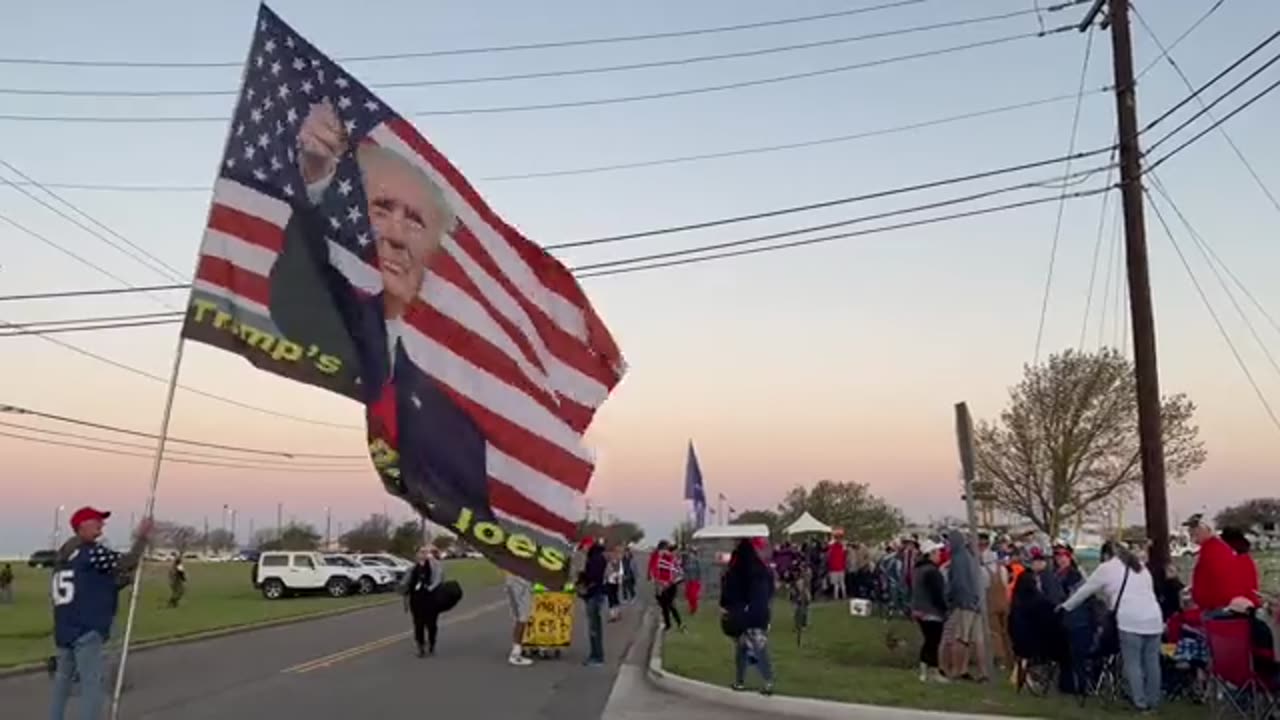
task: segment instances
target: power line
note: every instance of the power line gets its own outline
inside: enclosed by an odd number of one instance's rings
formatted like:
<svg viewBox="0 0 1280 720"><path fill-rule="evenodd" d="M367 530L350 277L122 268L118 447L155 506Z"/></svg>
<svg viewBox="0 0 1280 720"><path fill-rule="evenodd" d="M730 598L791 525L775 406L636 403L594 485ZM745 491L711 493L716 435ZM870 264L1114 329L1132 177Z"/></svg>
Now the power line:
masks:
<svg viewBox="0 0 1280 720"><path fill-rule="evenodd" d="M1179 259L1201 300L1226 344L1273 424L1280 430L1280 418L1276 415L1267 399L1261 390L1249 368L1213 307L1158 205L1154 201L1149 191L1145 191L1149 204L1174 248Z"/></svg>
<svg viewBox="0 0 1280 720"><path fill-rule="evenodd" d="M1152 186L1174 212L1199 249L1206 262L1214 273L1220 284L1274 370L1280 375L1280 365L1277 361L1232 293L1223 276L1223 271L1276 331L1280 333L1280 325L1255 296L1215 251L1207 239L1192 225L1159 178L1152 174Z"/></svg>
<svg viewBox="0 0 1280 720"><path fill-rule="evenodd" d="M51 328L47 327L29 328L18 330L0 330L0 338L36 335L43 335L131 328L156 326L173 324L182 320L182 312L175 315L171 315L163 319L140 320L134 321L117 320L90 324L83 324L55 327Z"/></svg>
<svg viewBox="0 0 1280 720"><path fill-rule="evenodd" d="M1143 70L1139 72L1135 80L1140 80L1149 72L1176 47L1191 34L1223 5L1224 0L1217 0L1210 8L1176 38L1167 48L1161 46L1157 39L1157 46L1162 53L1149 63ZM1130 9L1139 19L1142 24L1146 26L1145 22L1138 13L1137 8L1130 2ZM1151 34L1150 27L1146 31Z"/></svg>
<svg viewBox="0 0 1280 720"><path fill-rule="evenodd" d="M1056 201L1056 195L985 208L861 230L783 243L761 248L749 248L691 258L684 258L663 262L609 269L581 274L579 278L588 278L637 272L770 252L823 243L844 239L980 216ZM1069 198L1083 198L1106 192L1111 188L1104 187L1072 193Z"/></svg>
<svg viewBox="0 0 1280 720"><path fill-rule="evenodd" d="M1094 150L1002 167L910 185L829 200L710 220L651 229L544 246L548 251L593 246L649 237L699 230L827 208L935 188L1008 174L1065 162L1069 159L1081 159L1107 152L1112 148L1106 147Z"/></svg>
<svg viewBox="0 0 1280 720"><path fill-rule="evenodd" d="M167 443L185 445L257 455L286 458L305 458L335 460L368 460L367 456L350 454L330 454L295 451L273 450L187 439L169 435L166 439ZM19 406L0 404L0 415L5 413L39 418L84 427L117 433L134 437L154 440L159 438L156 434L131 429L57 414L44 412Z"/></svg>
<svg viewBox="0 0 1280 720"><path fill-rule="evenodd" d="M332 464L298 463L277 460L273 461L267 460L252 461L222 454L188 450L165 449L164 457L170 459L191 458L234 462L241 463L251 462L247 467L266 469L282 469L331 471L339 469L351 471L361 469L353 466L343 467ZM149 450L154 453L154 446L140 443L100 438L85 434L42 428L0 420L0 426L56 437L98 443L113 447Z"/></svg>
<svg viewBox="0 0 1280 720"><path fill-rule="evenodd" d="M1042 37L1039 32L1023 33L844 65L741 81L658 92L580 100L520 105L424 110L406 113L415 117L499 114L607 106L723 92L782 83L877 67L914 60L936 57ZM58 115L24 115L2 114L0 120L23 122L118 123L145 124L172 123L227 122L227 116L80 116ZM1048 31L1052 34L1074 29L1073 25Z"/></svg>
<svg viewBox="0 0 1280 720"><path fill-rule="evenodd" d="M190 283L178 283L159 285L142 286L130 285L125 281L119 280L126 287L116 288L87 289L34 293L17 294L0 296L0 302L9 301L22 301L56 299L96 296L104 296L145 292L157 292L177 290L186 290L190 288ZM0 219L7 220L4 216L0 215Z"/></svg>
<svg viewBox="0 0 1280 720"><path fill-rule="evenodd" d="M753 146L721 151L673 156L628 162L477 177L480 182L503 182L604 173L753 155L814 147L866 139L922 129L1048 105L1075 99L1075 93L1067 93L1017 103L997 106L905 124L890 126L852 133L777 144ZM212 185L145 184L129 185L97 183L44 183L44 187L77 190L132 192L211 192ZM1107 88L1099 88L1088 93L1099 94L1106 92Z"/></svg>
<svg viewBox="0 0 1280 720"><path fill-rule="evenodd" d="M1152 172L1165 162L1225 123L1276 89L1280 84L1280 80L1277 80L1226 115L1220 118L1149 165L1144 173ZM1166 136L1160 142L1170 137Z"/></svg>
<svg viewBox="0 0 1280 720"><path fill-rule="evenodd" d="M1045 279L1033 355L1033 365L1038 364L1045 326L1052 285L1066 202L1067 189L1064 184L1058 205L1050 247L1050 256ZM1066 155L1070 157L1075 150L1093 43L1094 32L1088 32L1081 67L1076 99L1072 118ZM1070 176L1072 162L1069 158L1064 165L1064 183Z"/></svg>
<svg viewBox="0 0 1280 720"><path fill-rule="evenodd" d="M304 473L333 473L354 474L353 470L333 468L326 469L301 468L245 463L236 463L169 457L166 452L165 462L200 466L263 471ZM6 431L0 431L0 436L22 441L120 456L147 459L154 459L154 453L132 452L77 443L23 435Z"/></svg>
<svg viewBox="0 0 1280 720"><path fill-rule="evenodd" d="M1276 209L1280 212L1280 200L1269 188L1243 152L1225 128L1220 127L1219 132L1255 183ZM1195 89L1189 78L1170 53L1175 44L1166 47L1142 15L1134 8L1135 16L1147 34L1161 51L1161 58L1166 59L1188 90L1195 94ZM1206 110L1208 118L1212 121L1216 118L1208 109L1203 99L1196 94L1196 99L1201 108ZM1222 4L1223 0L1218 0L1218 3L1211 7L1210 14ZM1201 20L1208 18L1208 13Z"/></svg>
<svg viewBox="0 0 1280 720"><path fill-rule="evenodd" d="M247 403L179 383L176 386L191 393L237 407L276 417L319 426L347 429L361 429L360 426L325 421L289 414ZM113 359L108 358L61 339L51 337L43 333L36 333L34 337L97 361L154 381L167 384L169 379ZM0 326L15 329L19 327L0 318Z"/></svg>
<svg viewBox="0 0 1280 720"><path fill-rule="evenodd" d="M737 247L803 234L942 208L999 195L1043 186L1043 181L1033 181L991 189L963 196L821 224L729 241L700 245L695 247L599 262L573 267L573 272L581 277L592 277L591 273L600 269L656 260L660 260ZM1074 175L1086 179L1102 168L1078 172ZM1073 176L1062 179L1064 183Z"/></svg>
<svg viewBox="0 0 1280 720"><path fill-rule="evenodd" d="M90 215L77 206L41 184L1 157L0 164L23 179L25 185L34 185L59 202L68 207L145 257L145 260L123 248L115 241L105 236L99 231L85 224L26 189L1 176L0 181L8 185L42 206L151 270L159 274L181 279L181 273L154 255Z"/></svg>
<svg viewBox="0 0 1280 720"><path fill-rule="evenodd" d="M1086 301L1079 340L1077 344L1078 348L1084 350L1096 283L1098 267L1105 229L1108 206L1112 193L1105 193L1102 197L1094 247L1092 257L1088 288L1086 294ZM1108 161L1109 166L1104 183L1110 186L1114 172L1117 152L1113 151Z"/></svg>
<svg viewBox="0 0 1280 720"><path fill-rule="evenodd" d="M575 47L708 35L811 22L852 16L924 3L929 0L896 0L890 2L838 11L737 24L639 34L528 43L381 54L337 56L333 59L338 62L358 62L456 56ZM0 58L0 64L19 64L106 68L188 68L241 67L244 61L125 61L101 59L11 58Z"/></svg>
<svg viewBox="0 0 1280 720"><path fill-rule="evenodd" d="M379 90L447 86L570 77L683 66L769 55L850 44L866 41L1003 21L1034 13L1034 9L1028 9L917 25L820 40L739 51L691 56L642 62L496 75L371 83L369 88ZM88 89L10 88L0 88L0 95L48 97L102 97L135 98L235 96L239 89L155 89L139 90L117 89Z"/></svg>
<svg viewBox="0 0 1280 720"><path fill-rule="evenodd" d="M1280 30L1274 32L1235 61L1198 87L1192 93L1167 109L1160 115L1145 125L1141 132L1145 132L1153 128L1201 95L1206 90L1247 61L1253 56L1280 37ZM1229 95L1242 84L1275 61L1274 57L1273 60L1265 65L1236 86L1225 93L1222 97ZM1203 110L1194 117L1202 115L1206 110Z"/></svg>
<svg viewBox="0 0 1280 720"><path fill-rule="evenodd" d="M10 325L23 329L59 327L73 324L111 322L167 317L165 318L183 317L185 313L181 311L168 311L164 312L138 313L126 315L101 316L82 318L43 320L18 323L10 323Z"/></svg>

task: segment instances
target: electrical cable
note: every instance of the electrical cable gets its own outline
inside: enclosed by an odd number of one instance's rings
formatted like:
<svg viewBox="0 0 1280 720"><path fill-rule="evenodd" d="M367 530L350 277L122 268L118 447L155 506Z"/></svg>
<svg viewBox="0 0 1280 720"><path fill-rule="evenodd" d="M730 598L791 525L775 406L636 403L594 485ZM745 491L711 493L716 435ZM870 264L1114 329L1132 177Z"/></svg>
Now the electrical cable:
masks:
<svg viewBox="0 0 1280 720"><path fill-rule="evenodd" d="M1276 210L1280 213L1280 200L1271 190L1226 129L1220 127L1219 132L1237 158L1244 167L1257 186L1268 199ZM1166 47L1142 15L1134 8L1135 16L1147 34L1161 51L1161 57L1167 61L1190 92L1195 93L1194 87L1187 75L1171 54L1171 50L1178 43ZM1198 95L1196 99L1201 108L1207 110L1206 103ZM1210 13L1222 4L1223 0L1219 0L1211 9ZM1215 116L1210 112L1206 114L1210 120L1216 120Z"/></svg>
<svg viewBox="0 0 1280 720"><path fill-rule="evenodd" d="M1035 340L1032 365L1038 364L1042 345L1056 262L1056 257L1060 241L1062 225L1066 204L1066 188L1064 185L1057 209L1050 247L1050 256L1046 273ZM1094 32L1088 32L1081 67L1076 99L1071 123L1066 156L1070 157L1075 151L1088 72L1092 51ZM1063 183L1070 177L1072 160L1068 159L1064 165Z"/></svg>
<svg viewBox="0 0 1280 720"><path fill-rule="evenodd" d="M1280 421L1258 384L1248 366L1212 305L1173 233L1162 212L1149 191L1143 190L1147 196L1148 202L1174 249L1183 267L1187 273L1202 303L1208 312L1219 332L1273 424L1280 430Z"/></svg>
<svg viewBox="0 0 1280 720"><path fill-rule="evenodd" d="M1074 92L1016 103L987 108L894 126L890 126L852 133L770 145L752 146L721 151L683 155L601 165L476 177L477 182L507 182L604 173L753 155L814 147L866 139L917 130L1057 103L1076 99ZM46 188L80 190L129 192L212 192L212 185L145 184L129 185L97 183L56 183L44 182ZM1090 95L1108 92L1107 87L1090 91Z"/></svg>
<svg viewBox="0 0 1280 720"><path fill-rule="evenodd" d="M1031 14L1035 10L1018 10L998 14L979 16L820 40L739 51L622 64L496 75L420 80L394 81L368 84L369 89L380 90L447 86L571 77L682 66L778 54L901 36L1003 21ZM22 88L2 87L0 95L47 97L106 97L129 98L200 97L235 96L239 89L171 89L131 90Z"/></svg>
<svg viewBox="0 0 1280 720"><path fill-rule="evenodd" d="M583 279L651 270L769 252L829 242L836 240L862 236L996 213L1056 201L1056 195L985 208L868 229L806 239L760 248L750 248L690 258L683 258L669 261L589 272L578 276ZM1106 192L1111 188L1102 188L1072 193L1069 198L1082 198Z"/></svg>
<svg viewBox="0 0 1280 720"><path fill-rule="evenodd" d="M1280 36L1280 30L1277 30L1265 39L1211 78L1202 84L1187 96L1167 109L1157 117L1146 124L1138 133L1142 134L1158 125L1183 107L1197 98L1204 92L1274 41ZM1232 90L1238 89L1239 85L1224 93L1223 97L1231 94ZM1268 65L1276 61L1273 59Z"/></svg>
<svg viewBox="0 0 1280 720"><path fill-rule="evenodd" d="M458 116L501 114L594 107L642 102L723 92L782 83L848 72L915 60L936 57L1042 37L1039 32L1023 33L838 66L727 83L648 93L579 100L519 105L478 107L411 111L403 115L415 117ZM116 123L144 124L171 123L225 122L228 116L153 116L22 115L0 114L0 120L21 122ZM1050 30L1050 34L1062 33L1075 28L1069 25Z"/></svg>
<svg viewBox="0 0 1280 720"><path fill-rule="evenodd" d="M1135 81L1141 79L1149 72L1176 47L1191 34L1223 5L1224 0L1217 0L1214 4L1182 33L1166 48L1161 47L1157 39L1157 47L1161 50L1161 54L1154 59L1137 74ZM1130 2L1131 11L1138 17L1138 12L1135 6ZM1139 15L1139 19L1145 27L1146 24Z"/></svg>
<svg viewBox="0 0 1280 720"><path fill-rule="evenodd" d="M214 461L169 457L167 452L162 459L166 462L200 466L278 472L311 473L331 473L354 474L355 470L334 468L324 469L266 466L259 464L219 462ZM132 452L70 442L22 435L6 431L0 431L0 437L60 447L90 451L119 456L140 458L150 460L155 458L154 452L148 453Z"/></svg>
<svg viewBox="0 0 1280 720"><path fill-rule="evenodd" d="M890 2L832 12L729 25L629 35L517 44L383 54L338 56L333 59L337 62L359 62L484 54L587 46L697 36L749 30L852 16L924 3L929 0L895 0ZM105 68L181 68L242 67L244 61L123 61L100 59L0 58L0 64L19 64Z"/></svg>
<svg viewBox="0 0 1280 720"><path fill-rule="evenodd" d="M1102 197L1094 247L1092 255L1091 268L1080 335L1077 346L1082 352L1085 344L1096 284L1097 274L1106 222L1109 201L1114 193L1105 193ZM1115 167L1117 153L1113 150L1108 162L1110 166L1104 181L1104 185L1111 185Z"/></svg>
<svg viewBox="0 0 1280 720"><path fill-rule="evenodd" d="M1277 80L1226 115L1221 117L1149 165L1143 174L1152 172L1165 162L1225 123L1275 90L1280 84L1280 80Z"/></svg>
<svg viewBox="0 0 1280 720"><path fill-rule="evenodd" d="M620 234L554 244L543 246L547 250L558 250L593 246L661 235L680 233L805 212L858 202L889 197L897 195L998 176L1061 163L1071 159L1082 159L1111 151L1110 146L1098 149L976 172L851 196L704 221L656 228Z"/></svg>
<svg viewBox="0 0 1280 720"><path fill-rule="evenodd" d="M115 447L147 450L154 452L155 446L140 443L100 438L85 434L42 428L0 420L0 426L40 434L108 445ZM354 466L344 467L332 464L296 463L278 460L257 460L247 467L267 469L326 470L330 471L340 469L352 471L362 469ZM166 448L163 456L170 459L179 458L191 458L241 463L248 462L245 458L240 458L214 453ZM365 465L370 461L366 456Z"/></svg>
<svg viewBox="0 0 1280 720"><path fill-rule="evenodd" d="M194 394L226 404L272 416L318 426L345 429L365 429L361 426L320 420L289 414L247 403L183 384L177 383L177 387ZM169 379L127 364L103 356L66 341L36 332L35 337L86 357L162 384L169 384ZM17 329L13 323L0 319L0 326Z"/></svg>
<svg viewBox="0 0 1280 720"><path fill-rule="evenodd" d="M117 321L49 328L45 327L29 328L18 330L0 330L0 338L39 335L57 334L131 328L146 327L175 324L183 319L180 312L176 315L161 319L130 321Z"/></svg>
<svg viewBox="0 0 1280 720"><path fill-rule="evenodd" d="M295 451L273 450L181 438L170 435L166 437L166 443L185 445L236 452L240 453L292 459L297 458L332 460L367 460L367 456L352 454L332 454ZM0 404L0 414L10 414L27 416L146 439L157 440L159 436L155 434L58 414L44 412L20 406Z"/></svg>

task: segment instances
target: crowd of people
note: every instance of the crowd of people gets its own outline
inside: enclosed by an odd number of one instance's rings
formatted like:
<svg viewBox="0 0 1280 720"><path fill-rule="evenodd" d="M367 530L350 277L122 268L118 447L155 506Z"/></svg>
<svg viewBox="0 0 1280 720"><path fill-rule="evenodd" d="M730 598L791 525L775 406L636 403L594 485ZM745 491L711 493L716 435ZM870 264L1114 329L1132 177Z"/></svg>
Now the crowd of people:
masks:
<svg viewBox="0 0 1280 720"><path fill-rule="evenodd" d="M996 667L1012 674L1015 682L1026 682L1028 667L1049 668L1059 691L1073 696L1096 692L1100 673L1110 666L1133 707L1145 711L1156 709L1173 687L1206 687L1210 653L1205 621L1213 618L1248 621L1253 642L1252 663L1260 677L1280 683L1272 621L1264 612L1258 572L1245 534L1229 527L1216 534L1203 516L1195 515L1185 524L1199 551L1189 586L1182 582L1173 566L1159 579L1147 570L1141 550L1113 540L1101 547L1099 563L1089 574L1082 570L1074 549L1067 542L1029 543L979 534L976 555L963 532L952 530L937 538L905 537L877 548L836 538L778 545L773 554L773 566L797 606L814 598L866 598L888 613L912 618L920 630L919 677L924 682L991 681L980 659L989 647Z"/></svg>

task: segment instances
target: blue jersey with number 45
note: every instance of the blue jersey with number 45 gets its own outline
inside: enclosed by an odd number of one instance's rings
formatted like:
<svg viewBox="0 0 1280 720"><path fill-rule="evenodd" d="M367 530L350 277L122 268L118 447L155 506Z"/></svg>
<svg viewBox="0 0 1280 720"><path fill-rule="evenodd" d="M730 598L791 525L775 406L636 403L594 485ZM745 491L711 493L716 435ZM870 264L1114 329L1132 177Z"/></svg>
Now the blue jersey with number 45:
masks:
<svg viewBox="0 0 1280 720"><path fill-rule="evenodd" d="M79 638L89 632L98 632L106 641L116 612L118 599L117 570L122 555L94 542L84 542L60 559L51 579L51 596L54 613L55 644L59 647L70 647Z"/></svg>

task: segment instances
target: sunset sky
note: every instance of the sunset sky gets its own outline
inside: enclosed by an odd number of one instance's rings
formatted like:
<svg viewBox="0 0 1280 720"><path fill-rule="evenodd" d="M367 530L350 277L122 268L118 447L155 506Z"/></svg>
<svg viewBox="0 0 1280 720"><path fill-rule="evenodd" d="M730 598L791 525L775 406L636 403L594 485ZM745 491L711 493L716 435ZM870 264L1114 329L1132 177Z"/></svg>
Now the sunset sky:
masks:
<svg viewBox="0 0 1280 720"><path fill-rule="evenodd" d="M685 445L695 441L710 497L723 492L738 510L774 505L788 487L824 478L865 482L915 519L961 512L951 405L965 399L978 418L994 416L1033 353L1057 204L771 253L582 281L632 368L587 435L600 460L590 500L658 535L681 520ZM1073 31L937 56L721 92L574 108L410 117L509 222L540 243L551 244L804 204L1065 154L1087 37ZM230 96L90 98L0 95L0 159L45 184L179 186L151 191L56 189L64 199L185 273L194 265L225 122L22 121L11 116L226 118ZM385 1L356 13L349 3L280 0L271 6L329 56L371 55L664 32L832 12L873 4L873 0L650 2L643 4ZM1276 491L1280 477L1280 433L1220 334L1155 217L1147 213L1163 390L1192 396L1210 460L1170 493L1178 515ZM1001 21L724 61L533 80L389 89L379 95L407 116L415 111L516 106L655 93L813 71L1037 31L1037 15L1025 12ZM248 0L196 3L128 0L97 4L21 3L8 8L0 33L3 58L236 62L248 46L256 4ZM565 48L349 63L346 67L367 84L596 67L789 45L1030 9L1027 0L923 1L877 12L734 32ZM265 448L358 455L364 451L363 412L351 402L256 371L239 357L191 343L179 376L183 385L347 429L282 419L178 390L171 429L174 436ZM157 515L217 527L224 503L237 509L238 530L272 525L276 510L323 527L326 506L346 526L384 507L405 518L409 510L385 494L370 468L314 473L164 465ZM1273 318L1280 317L1280 214L1215 131L1161 167L1160 178L1209 244ZM102 505L126 517L144 507L151 461L0 438L0 555L24 553L47 543L56 506ZM159 426L165 386L30 336L0 338L0 402L150 432ZM229 90L239 78L238 67L114 68L15 64L0 60L0 88ZM1097 196L1066 203L1042 354L1078 346L1102 202ZM998 180L738 225L565 252L568 265L688 247L920 204L1013 182ZM1280 25L1280 3L1229 0L1171 52L1193 83L1203 83ZM1280 412L1280 364L1280 332L1236 291L1261 347L1180 225L1176 237L1262 395ZM121 285L0 220L0 295ZM166 280L9 187L0 186L0 213L136 285ZM866 132L1058 96L1073 97L1031 108L846 142L607 172L515 179L519 175L793 143ZM173 364L176 325L52 336L110 359L165 377ZM154 312L182 307L183 294L0 303L0 320L11 322ZM1280 193L1280 92L1256 103L1224 126L1273 193ZM1085 83L1077 150L1106 146L1114 134L1109 38L1096 33ZM1084 347L1123 339L1115 288L1102 289L1113 242L1108 212ZM1164 61L1139 82L1139 117L1149 121L1188 92ZM1160 39L1169 44L1205 12L1207 1L1138 4ZM1220 107L1227 111L1278 78L1273 68ZM1134 24L1138 69L1158 56L1150 37ZM108 437L82 428L1 415L2 422ZM1047 29L1078 21L1084 7L1043 14ZM1013 179L1053 182L1061 166Z"/></svg>

